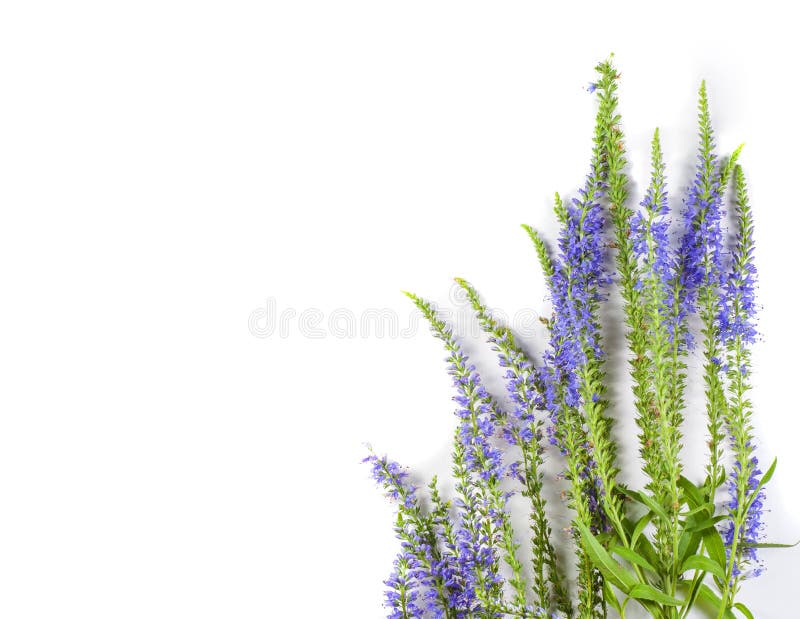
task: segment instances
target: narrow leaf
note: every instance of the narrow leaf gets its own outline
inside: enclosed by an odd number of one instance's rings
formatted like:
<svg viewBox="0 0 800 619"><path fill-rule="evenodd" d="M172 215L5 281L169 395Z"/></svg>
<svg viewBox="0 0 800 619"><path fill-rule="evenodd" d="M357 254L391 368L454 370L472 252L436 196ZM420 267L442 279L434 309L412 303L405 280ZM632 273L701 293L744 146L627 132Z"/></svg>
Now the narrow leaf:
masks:
<svg viewBox="0 0 800 619"><path fill-rule="evenodd" d="M664 605L675 606L682 606L684 602L676 598L672 597L650 585L644 584L637 584L630 590L629 595L634 598L654 601Z"/></svg>
<svg viewBox="0 0 800 619"><path fill-rule="evenodd" d="M636 579L611 557L595 537L583 523L575 521L575 526L579 529L582 542L592 560L601 572L615 584L620 589L627 594L636 583Z"/></svg>
<svg viewBox="0 0 800 619"><path fill-rule="evenodd" d="M722 605L722 601L706 584L701 584L699 590L699 597L703 599L714 607L714 610L718 612ZM737 619L730 610L726 608L723 615L724 619Z"/></svg>
<svg viewBox="0 0 800 619"><path fill-rule="evenodd" d="M635 548L637 540L642 533L644 529L647 525L652 519L653 513L648 512L638 520L634 528L630 541L631 546Z"/></svg>
<svg viewBox="0 0 800 619"><path fill-rule="evenodd" d="M686 531L693 532L701 532L715 527L716 524L722 520L723 520L729 517L725 515L720 515L712 518L706 519L701 522L687 526Z"/></svg>
<svg viewBox="0 0 800 619"><path fill-rule="evenodd" d="M719 565L724 571L727 561L724 545L719 533L716 529L709 529L702 538L708 552L709 557Z"/></svg>
<svg viewBox="0 0 800 619"><path fill-rule="evenodd" d="M603 581L603 596L606 602L608 602L618 613L621 617L624 614L623 609L619 602L619 601L610 584L609 580L605 579Z"/></svg>
<svg viewBox="0 0 800 619"><path fill-rule="evenodd" d="M756 548L789 548L797 546L800 542L799 541L792 544L770 543L744 543L741 545L745 547Z"/></svg>
<svg viewBox="0 0 800 619"><path fill-rule="evenodd" d="M648 507L653 512L665 521L669 521L670 519L663 507L656 502L649 496L643 492L639 492L620 487L620 489L623 493Z"/></svg>
<svg viewBox="0 0 800 619"><path fill-rule="evenodd" d="M766 473L764 474L755 490L752 493L746 505L745 513L749 510L753 502L758 496L762 489L771 478L774 474L777 463L777 458L775 458Z"/></svg>
<svg viewBox="0 0 800 619"><path fill-rule="evenodd" d="M638 565L654 573L658 573L655 567L643 557L634 551L630 549L617 545L610 547L609 551L634 564Z"/></svg>
<svg viewBox="0 0 800 619"><path fill-rule="evenodd" d="M702 555L694 555L687 558L683 563L681 567L681 572L693 569L709 572L723 580L725 579L725 570L717 562Z"/></svg>
<svg viewBox="0 0 800 619"><path fill-rule="evenodd" d="M702 493L693 483L683 476L681 476L678 481L678 486L684 491L684 495L689 501L690 507L699 507L702 505L709 505L704 502ZM713 511L713 504L712 509Z"/></svg>

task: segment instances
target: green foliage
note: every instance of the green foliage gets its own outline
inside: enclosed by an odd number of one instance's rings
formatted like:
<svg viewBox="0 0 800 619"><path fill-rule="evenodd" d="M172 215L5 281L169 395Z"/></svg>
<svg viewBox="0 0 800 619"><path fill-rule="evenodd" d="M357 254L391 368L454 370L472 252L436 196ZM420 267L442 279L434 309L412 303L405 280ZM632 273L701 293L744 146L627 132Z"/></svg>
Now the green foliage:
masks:
<svg viewBox="0 0 800 619"><path fill-rule="evenodd" d="M753 441L748 312L754 224L744 174L738 162L742 147L723 160L717 157L706 84L702 81L698 95L698 165L687 206L686 236L707 234L722 206L727 184L734 182L737 236L730 273L721 272L719 249L710 241L697 247L696 265L690 264L690 244L667 265L667 182L659 130L651 138L651 180L640 209L630 205L626 155L617 95L619 74L609 59L597 65L597 109L589 176L580 199L568 203L555 193L554 213L562 231L553 254L539 232L524 224L552 297L562 285L567 306L580 316L580 328L560 329L558 313L545 320L550 336L550 355L538 369L508 325L498 322L471 283L457 278L485 335L506 371L511 411L481 391L452 330L428 301L407 292L446 347L453 377L462 388L462 429L454 438L453 467L459 506L476 518L455 522L452 505L440 497L435 478L430 485L431 508L427 514L415 503L400 507L397 528L400 539L423 538L427 546L456 548L459 525L469 537L489 539L506 562L508 576L502 577L497 567L476 576L477 606L446 615L477 618L500 616L547 616L605 619L613 611L623 618L631 600L658 619L684 619L694 606L704 606L720 619L753 618L753 612L736 599L751 549L782 545L758 543L743 534L763 488L775 471L775 462L755 485L756 461L752 456ZM606 355L599 350L604 328L600 301L609 293L621 297L641 467L648 481L638 490L620 484L613 421L625 412L608 398ZM521 455L515 474L529 515L530 584L518 556L520 546L507 516L501 480L484 452L473 453L484 413ZM687 477L682 458L685 393L690 375L686 360L691 339L687 306L699 316L708 452L704 480L696 484ZM546 501L544 463L547 432L560 452L558 463L569 488L564 492L577 561L574 577L577 584L573 601L554 543ZM610 222L616 286L609 292L601 278L580 280L595 232L587 222L599 204ZM734 499L719 508L716 493L727 480L737 490ZM574 377L556 366L559 353L574 351ZM444 581L434 581L434 591L446 608L449 592ZM723 466L726 456L735 461L736 474L728 476ZM577 249L565 259L564 247L573 239ZM430 567L431 555L414 555ZM577 302L580 284L588 287Z"/></svg>

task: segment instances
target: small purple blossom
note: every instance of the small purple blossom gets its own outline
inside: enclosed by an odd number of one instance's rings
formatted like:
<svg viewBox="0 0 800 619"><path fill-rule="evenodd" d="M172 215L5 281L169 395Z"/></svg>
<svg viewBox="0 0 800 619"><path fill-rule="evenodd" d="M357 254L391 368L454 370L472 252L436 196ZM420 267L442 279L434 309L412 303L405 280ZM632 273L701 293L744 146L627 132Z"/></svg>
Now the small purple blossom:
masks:
<svg viewBox="0 0 800 619"><path fill-rule="evenodd" d="M407 508L412 508L417 504L416 487L407 482L408 474L398 463L390 460L386 456L380 457L372 453L361 461L371 464L371 475L378 485L382 486L389 498L399 501Z"/></svg>
<svg viewBox="0 0 800 619"><path fill-rule="evenodd" d="M423 500L400 464L370 453L371 475L398 507L395 531L401 545L384 597L390 619L468 619L472 617L575 617L568 589L559 589L557 565L541 560L551 532L542 497L542 430L567 460L557 477L572 483L568 501L578 517L564 529L585 545L578 547L578 616L606 616L602 571L592 560L590 530L611 553L629 559L614 544L625 548L628 525L641 515L629 509L621 495L636 496L617 483L616 453L606 410L615 391L606 389L601 315L613 279L607 268L607 248L616 247L631 363L645 472L652 481L638 496L649 509L655 533L637 527L642 540L651 539L658 571L675 568L675 540L685 540L696 493L679 481L682 413L688 411L683 387L695 368L688 358L695 312L702 326L710 456L707 481L697 489L704 503L713 500L723 480L724 437L728 434L732 464L723 516L714 518L728 556L726 577L713 570L720 593L720 609L735 607L740 581L764 571L757 549L763 536L764 484L768 476L759 469L751 420L750 347L757 338L752 225L740 168L733 166L739 151L723 166L717 158L704 85L700 89L700 149L694 179L687 190L675 243L670 236L672 224L658 134L653 137L653 181L636 211L627 207L626 155L614 95L619 75L609 62L598 65L602 78L586 88L600 97L591 169L577 198L565 205L557 195L556 213L561 225L555 256L529 228L545 273L553 315L545 321L550 333L541 364L535 365L515 342L511 331L494 320L471 288L461 279L503 369L508 397L500 405L492 397L451 330L429 302L409 294L444 343L454 393L456 423L452 462L456 496L452 503L440 499L435 478L430 485L430 501ZM532 501L531 520L534 582L527 583L516 552L519 545L507 511L512 494L500 484L515 480ZM734 169L738 195L738 232L734 247L728 251L724 191ZM615 243L608 243L601 200L607 192L616 233ZM716 553L710 544L684 549L680 551ZM694 572L700 585L708 569ZM531 590L542 607L529 604ZM500 439L513 447L506 457ZM662 583L674 585L674 571Z"/></svg>
<svg viewBox="0 0 800 619"><path fill-rule="evenodd" d="M734 580L757 576L764 570L754 546L760 539L763 526L762 519L764 490L757 490L761 473L758 466L750 419L752 405L748 397L750 366L750 347L756 338L755 319L757 309L755 303L756 270L753 261L753 226L743 173L737 165L735 172L737 199L737 209L739 228L728 269L724 274L718 321L720 339L727 349L726 369L731 393L727 423L735 464L728 481L729 499L727 506L731 516L722 528Z"/></svg>
<svg viewBox="0 0 800 619"><path fill-rule="evenodd" d="M419 597L419 586L409 574L409 568L413 569L418 564L413 556L406 552L402 552L394 563L394 568L391 574L384 582L387 587L385 594L385 605L389 610L388 619L421 619L425 616L422 608L418 605Z"/></svg>
<svg viewBox="0 0 800 619"><path fill-rule="evenodd" d="M604 359L601 343L600 328L596 314L597 305L605 299L602 290L612 282L605 266L606 254L603 211L599 202L603 185L597 165L593 163L579 198L564 207L558 246L558 255L553 261L554 270L547 283L554 314L550 322L550 343L543 356L544 366L537 372L537 379L543 388L537 399L538 404L549 412L552 424L548 431L550 441L568 458L580 458L579 451L590 457L591 451L582 428L565 429L575 423L566 418L583 405L583 372L591 358ZM599 527L604 519L598 498L603 489L591 457L573 484L581 484L587 493L584 497ZM602 394L593 393L589 396L594 403L600 401Z"/></svg>
<svg viewBox="0 0 800 619"><path fill-rule="evenodd" d="M731 559L731 552L737 527L733 518L727 521L721 529L729 562L733 560L732 578L741 578L758 577L763 571L763 565L757 554L757 549L754 545L761 541L764 526L762 520L765 495L763 488L753 495L758 487L762 471L758 469L758 459L753 455L747 467L749 471L746 487L743 493L740 482L742 467L740 462L736 461L732 472L727 484L729 496L726 506L733 515L745 504L750 503L738 534L736 558Z"/></svg>
<svg viewBox="0 0 800 619"><path fill-rule="evenodd" d="M722 171L718 169L718 159L714 150L715 142L709 114L704 83L700 92L700 146L694 180L688 190L684 203L683 219L684 230L679 249L680 260L678 266L682 308L686 314L696 310L697 295L703 290L712 298L718 294L718 287L723 283L724 233L722 224L724 213L722 201L724 189L721 185Z"/></svg>
<svg viewBox="0 0 800 619"><path fill-rule="evenodd" d="M757 272L754 262L754 246L752 217L747 199L745 181L741 168L736 167L738 229L735 245L731 255L730 266L723 276L719 315L719 328L722 341L728 345L738 337L744 346L755 342L757 335L755 324L755 318L758 310L755 298L755 292L757 281Z"/></svg>

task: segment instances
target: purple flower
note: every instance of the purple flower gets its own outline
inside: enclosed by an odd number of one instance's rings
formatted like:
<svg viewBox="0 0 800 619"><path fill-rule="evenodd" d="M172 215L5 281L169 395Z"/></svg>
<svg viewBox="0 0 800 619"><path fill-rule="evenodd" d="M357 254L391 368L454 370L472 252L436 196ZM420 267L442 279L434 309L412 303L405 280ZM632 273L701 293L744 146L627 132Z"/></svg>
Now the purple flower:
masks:
<svg viewBox="0 0 800 619"><path fill-rule="evenodd" d="M408 474L398 463L390 460L386 456L380 457L372 453L361 461L371 464L371 474L376 483L384 488L388 497L398 501L405 507L410 509L417 505L416 488L407 482Z"/></svg>
<svg viewBox="0 0 800 619"><path fill-rule="evenodd" d="M719 323L721 340L728 345L738 337L745 344L751 344L756 340L757 334L755 323L757 308L755 297L755 291L757 280L757 272L754 262L754 247L752 218L744 186L744 179L741 169L737 167L736 171L739 227L729 269L722 278L722 292L720 300Z"/></svg>
<svg viewBox="0 0 800 619"><path fill-rule="evenodd" d="M551 441L569 458L580 458L580 451L586 458L592 453L584 434L567 416L582 406L584 385L582 375L591 357L595 360L603 358L600 329L596 313L599 303L605 300L602 290L611 283L611 279L605 268L606 252L603 211L599 203L602 186L597 166L593 164L579 198L566 205L561 214L562 224L558 245L559 251L553 262L554 270L548 281L548 287L553 313L550 323L550 343L543 356L544 366L539 370L537 378L543 389L537 403L551 414L552 427L548 429ZM580 474L581 480L573 479L573 484L581 484L587 492L586 500L598 523L603 522L603 512L597 499L602 490L594 462L590 458ZM592 393L589 397L595 402L600 400L602 394Z"/></svg>
<svg viewBox="0 0 800 619"><path fill-rule="evenodd" d="M631 234L633 251L640 264L640 278L637 284L637 289L645 291L645 300L653 304L661 319L661 324L672 343L679 332L680 325L688 313L687 308L676 306L675 296L677 261L670 243L670 212L664 172L665 172L658 131L656 130L652 143L652 176L650 185L640 205L643 209L636 212L631 219Z"/></svg>
<svg viewBox="0 0 800 619"><path fill-rule="evenodd" d="M763 564L759 559L755 545L762 539L763 524L762 520L765 494L763 489L759 490L757 495L753 496L758 486L762 472L758 468L758 459L752 455L747 467L749 472L745 491L742 493L740 481L742 470L741 464L737 459L727 485L730 498L725 505L733 514L742 507L741 503L750 503L738 534L736 557L730 558L736 527L733 519L726 521L722 529L722 533L728 559L733 561L732 577L736 579L740 578L757 577L763 572Z"/></svg>
<svg viewBox="0 0 800 619"><path fill-rule="evenodd" d="M402 552L395 561L392 573L384 582L387 587L384 604L389 610L388 619L420 619L425 616L418 604L419 594L419 586L409 574L409 568L413 568L418 564L413 556L406 552Z"/></svg>
<svg viewBox="0 0 800 619"><path fill-rule="evenodd" d="M723 282L723 234L722 221L723 217L722 196L724 189L721 185L722 174L717 169L718 160L714 150L715 144L704 82L700 91L700 145L694 181L689 188L684 203L683 219L684 231L680 246L679 278L683 313L687 314L695 310L698 295L703 289L711 299L718 293L718 288Z"/></svg>
<svg viewBox="0 0 800 619"><path fill-rule="evenodd" d="M604 265L606 255L603 234L604 219L599 201L601 184L594 166L579 194L581 198L564 207L564 222L559 237L559 253L554 262L554 272L547 283L553 310L550 345L544 356L545 368L542 377L545 381L545 406L557 416L559 407L556 385L564 388L563 399L566 405L574 407L580 404L579 384L577 373L587 361L587 352L602 358L599 328L594 311L598 303L604 299L600 290L611 282Z"/></svg>
<svg viewBox="0 0 800 619"><path fill-rule="evenodd" d="M430 323L434 334L443 341L448 354L448 370L456 390L454 400L457 404L456 415L459 420L454 448L454 471L459 498L456 502L458 518L455 534L455 552L463 585L458 598L459 607L471 610L470 605L476 604L478 590L496 595L502 588L503 579L499 572L498 549L504 546L503 530L507 523L505 508L508 497L498 486L506 471L501 452L493 443L497 430L497 422L503 415L483 385L480 376L456 340L450 328L437 314L434 308L429 302L414 295L408 294Z"/></svg>
<svg viewBox="0 0 800 619"><path fill-rule="evenodd" d="M735 172L739 229L728 269L723 276L723 286L719 306L718 323L720 339L727 349L727 364L730 398L726 421L735 460L734 468L728 480L730 518L722 528L734 579L759 575L763 569L753 545L759 540L763 525L761 520L764 498L763 490L756 491L760 476L750 420L752 405L748 398L750 366L750 347L756 338L755 318L756 314L755 295L756 271L753 261L753 224L742 170L737 165ZM739 533L735 550L735 556L731 556L737 525Z"/></svg>

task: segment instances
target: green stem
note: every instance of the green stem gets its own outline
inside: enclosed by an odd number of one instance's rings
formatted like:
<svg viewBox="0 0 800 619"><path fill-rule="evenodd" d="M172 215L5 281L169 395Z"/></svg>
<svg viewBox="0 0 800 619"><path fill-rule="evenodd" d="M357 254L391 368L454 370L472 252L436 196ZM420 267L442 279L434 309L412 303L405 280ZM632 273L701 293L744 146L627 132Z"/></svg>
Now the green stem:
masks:
<svg viewBox="0 0 800 619"><path fill-rule="evenodd" d="M717 619L723 619L728 606L729 597L730 593L733 568L738 548L740 529L738 518L734 525L734 533L730 551L730 557L726 571L726 578L722 593L722 600Z"/></svg>

